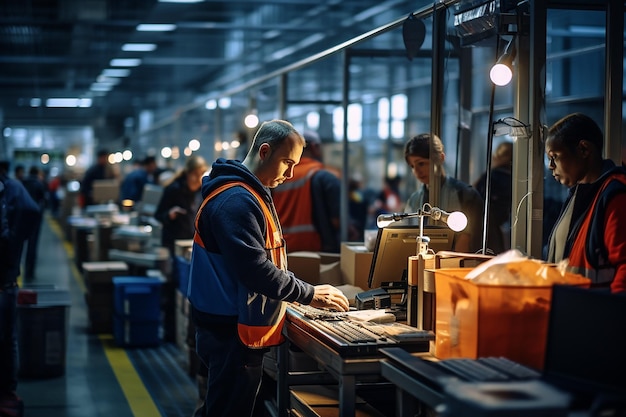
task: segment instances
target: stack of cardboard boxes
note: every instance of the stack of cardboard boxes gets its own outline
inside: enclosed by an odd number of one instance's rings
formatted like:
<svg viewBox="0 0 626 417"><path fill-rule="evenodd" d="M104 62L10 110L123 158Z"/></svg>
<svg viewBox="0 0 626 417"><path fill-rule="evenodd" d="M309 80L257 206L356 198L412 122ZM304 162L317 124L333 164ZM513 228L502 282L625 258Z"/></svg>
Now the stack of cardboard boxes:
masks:
<svg viewBox="0 0 626 417"><path fill-rule="evenodd" d="M104 262L84 262L82 265L84 283L86 288L85 297L88 311L90 331L97 334L104 333L112 333L113 328L114 302L113 304L114 291L113 278L116 276L128 275L129 271L128 265L124 262L114 261L108 261Z"/></svg>

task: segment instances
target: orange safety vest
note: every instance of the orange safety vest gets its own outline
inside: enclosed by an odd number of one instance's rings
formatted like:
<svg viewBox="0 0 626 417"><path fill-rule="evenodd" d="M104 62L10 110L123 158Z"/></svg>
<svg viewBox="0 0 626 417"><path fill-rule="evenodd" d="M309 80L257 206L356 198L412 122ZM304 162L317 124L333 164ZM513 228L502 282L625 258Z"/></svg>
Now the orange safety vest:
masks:
<svg viewBox="0 0 626 417"><path fill-rule="evenodd" d="M250 291L241 284L239 288L238 311L238 333L241 340L246 346L253 348L261 348L278 345L284 341L282 330L286 313L286 306L284 301L272 299L262 294ZM250 186L242 182L229 182L215 189L204 199L196 215L195 224L194 242L204 248L204 244L198 232L198 224L201 212L208 201L223 191L236 186L241 186L251 193L258 201L263 211L266 223L265 240L265 248L272 263L282 270L287 272L286 254L281 232L268 205L260 195Z"/></svg>
<svg viewBox="0 0 626 417"><path fill-rule="evenodd" d="M293 177L274 189L272 193L274 204L279 216L286 245L288 252L301 251L321 251L321 238L315 227L313 220L313 207L311 187L311 179L315 173L324 168L323 163L311 158L302 158L300 162L294 169Z"/></svg>
<svg viewBox="0 0 626 417"><path fill-rule="evenodd" d="M595 215L604 215L598 212L597 204L603 193L612 181L616 180L626 186L626 178L622 175L618 174L614 174L607 177L596 194L592 203L589 207L581 224L569 254L568 259L568 271L582 275L590 279L592 284L606 285L611 283L614 278L615 272L615 268L608 264L608 259L598 259L595 266L589 261L589 253L594 253L597 257L600 252L594 246L603 245L604 232L592 239L592 233L599 231L591 227Z"/></svg>

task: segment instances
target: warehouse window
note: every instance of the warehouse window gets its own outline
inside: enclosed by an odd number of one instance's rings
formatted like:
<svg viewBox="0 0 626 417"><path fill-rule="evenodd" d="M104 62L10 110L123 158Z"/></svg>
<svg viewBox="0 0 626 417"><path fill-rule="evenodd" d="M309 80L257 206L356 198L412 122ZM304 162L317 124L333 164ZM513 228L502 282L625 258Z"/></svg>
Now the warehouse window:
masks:
<svg viewBox="0 0 626 417"><path fill-rule="evenodd" d="M404 136L405 121L407 117L407 96L404 94L396 94L389 99L385 97L378 100L378 136L384 140L389 139L389 136L396 139L402 139Z"/></svg>
<svg viewBox="0 0 626 417"><path fill-rule="evenodd" d="M362 111L363 113L362 105L358 103L348 105L347 130L347 137L348 141L359 141L362 137ZM333 111L333 133L336 141L343 137L343 107L335 107Z"/></svg>

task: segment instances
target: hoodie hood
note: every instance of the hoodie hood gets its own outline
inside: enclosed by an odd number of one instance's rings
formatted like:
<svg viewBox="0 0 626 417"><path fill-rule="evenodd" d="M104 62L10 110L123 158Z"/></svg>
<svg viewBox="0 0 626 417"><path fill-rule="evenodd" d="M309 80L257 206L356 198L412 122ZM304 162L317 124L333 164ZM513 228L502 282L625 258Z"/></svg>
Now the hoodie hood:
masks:
<svg viewBox="0 0 626 417"><path fill-rule="evenodd" d="M210 174L203 178L202 186L201 190L203 199L215 189L224 184L235 181L241 181L251 186L262 195L270 200L270 194L268 188L262 185L256 176L246 167L240 161L234 160L227 160L223 158L219 158L212 164L212 168Z"/></svg>

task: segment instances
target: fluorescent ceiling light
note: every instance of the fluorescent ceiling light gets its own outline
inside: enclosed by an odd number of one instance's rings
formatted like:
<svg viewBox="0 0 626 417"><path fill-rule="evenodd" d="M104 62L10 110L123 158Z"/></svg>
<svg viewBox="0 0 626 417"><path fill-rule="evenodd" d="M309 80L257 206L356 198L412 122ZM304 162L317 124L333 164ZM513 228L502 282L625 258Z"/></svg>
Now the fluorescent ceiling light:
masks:
<svg viewBox="0 0 626 417"><path fill-rule="evenodd" d="M125 77L129 76L131 71L128 69L104 69L101 75L107 77Z"/></svg>
<svg viewBox="0 0 626 417"><path fill-rule="evenodd" d="M127 43L122 46L122 50L124 51L141 52L145 52L154 51L157 47L157 45L153 43Z"/></svg>
<svg viewBox="0 0 626 417"><path fill-rule="evenodd" d="M30 102L30 106L33 107L40 107L42 102L41 98L31 98Z"/></svg>
<svg viewBox="0 0 626 417"><path fill-rule="evenodd" d="M172 31L176 29L176 25L174 24L141 24L136 27L137 32L138 31L164 32L171 31Z"/></svg>
<svg viewBox="0 0 626 417"><path fill-rule="evenodd" d="M100 75L97 79L97 83L102 84L116 85L120 83L120 78L108 77Z"/></svg>
<svg viewBox="0 0 626 417"><path fill-rule="evenodd" d="M135 67L141 65L141 59L114 59L110 61L110 66L115 67Z"/></svg>
<svg viewBox="0 0 626 417"><path fill-rule="evenodd" d="M112 84L94 83L90 86L90 90L93 91L102 92L106 92L110 91L113 87L113 85Z"/></svg>
<svg viewBox="0 0 626 417"><path fill-rule="evenodd" d="M159 2L168 3L197 3L205 1L203 0L159 0Z"/></svg>
<svg viewBox="0 0 626 417"><path fill-rule="evenodd" d="M92 99L86 98L51 98L46 100L46 107L81 107L85 108L87 107L91 107L92 103Z"/></svg>

